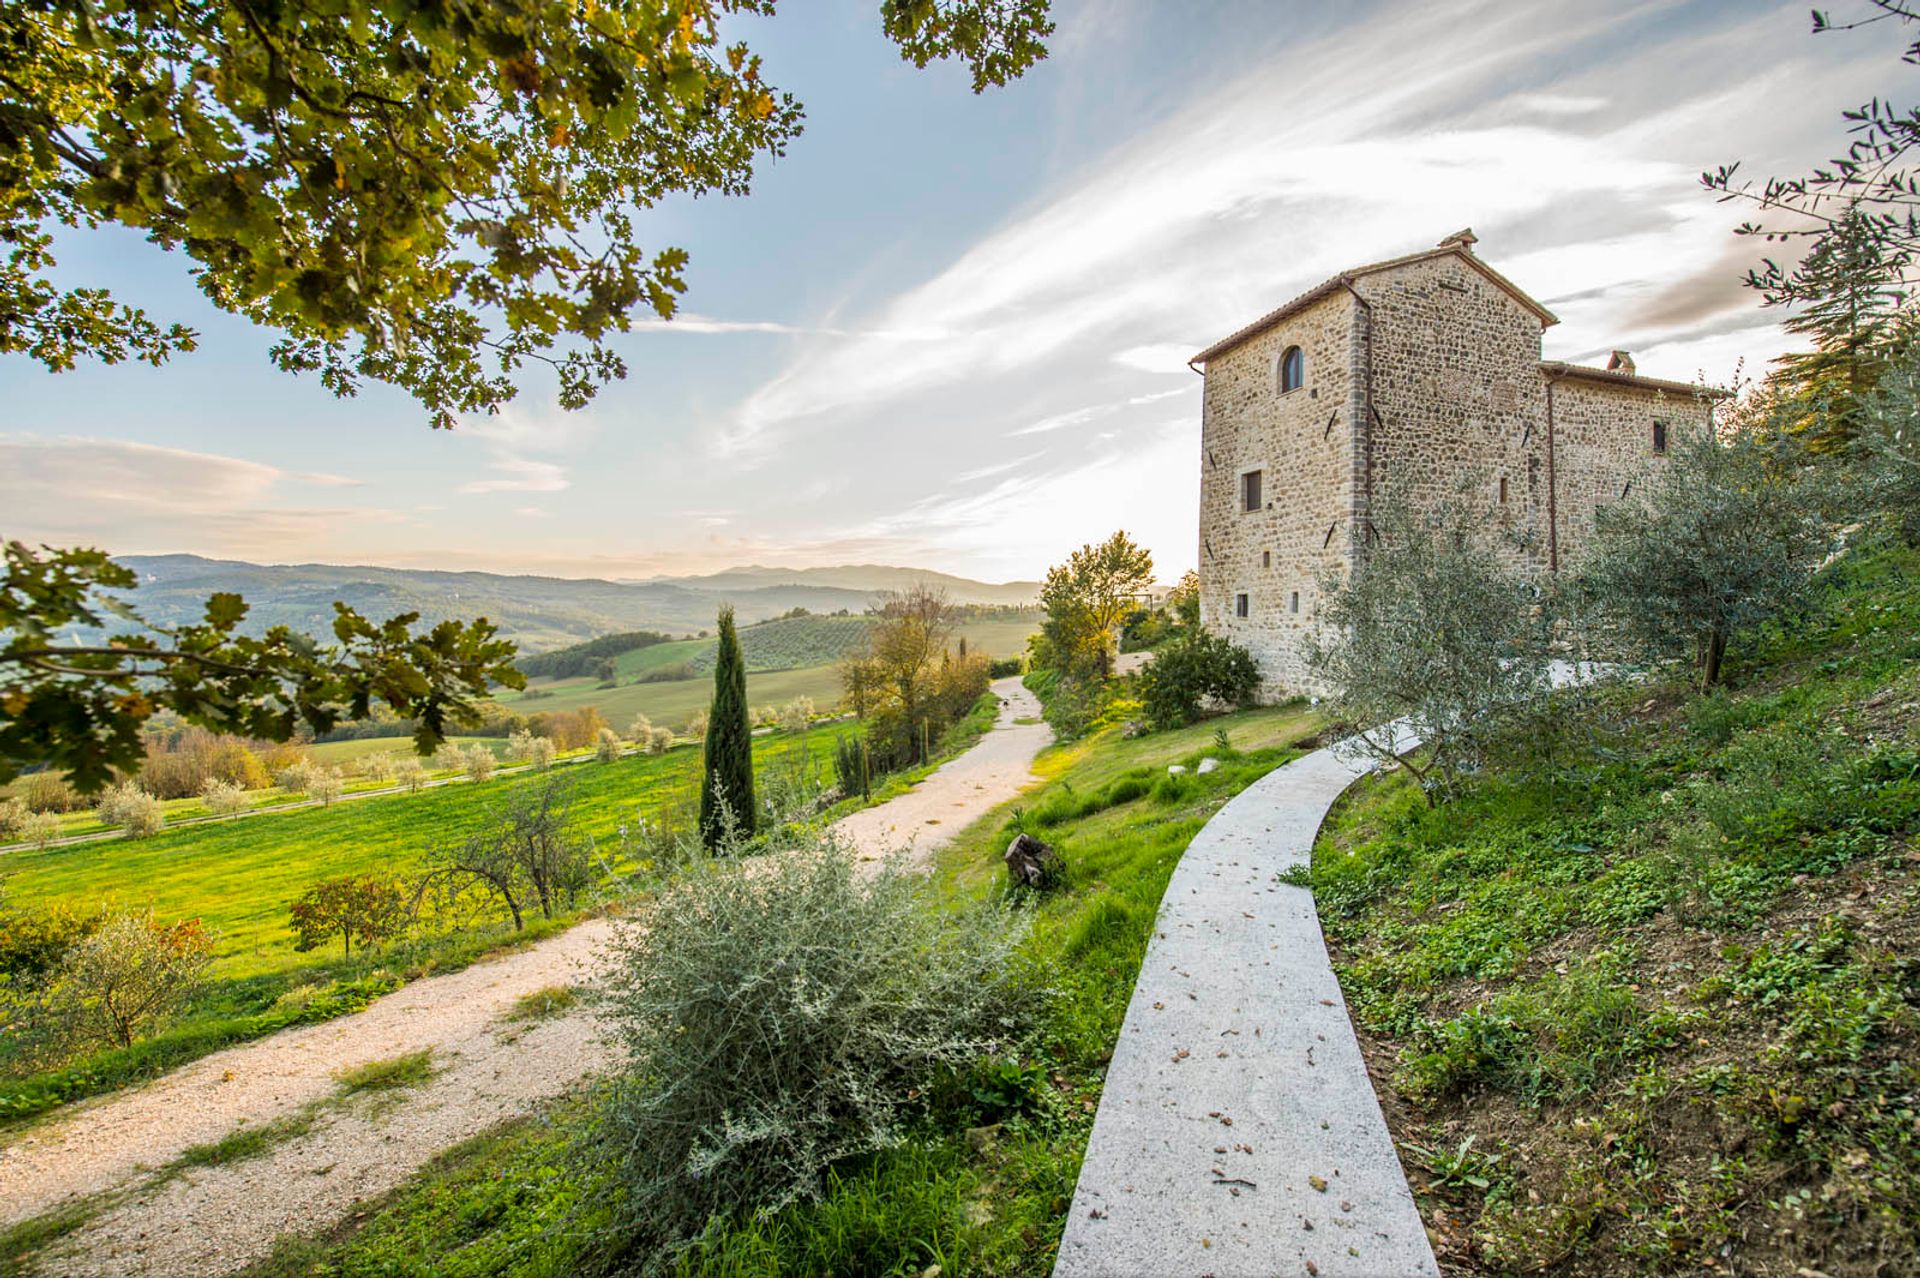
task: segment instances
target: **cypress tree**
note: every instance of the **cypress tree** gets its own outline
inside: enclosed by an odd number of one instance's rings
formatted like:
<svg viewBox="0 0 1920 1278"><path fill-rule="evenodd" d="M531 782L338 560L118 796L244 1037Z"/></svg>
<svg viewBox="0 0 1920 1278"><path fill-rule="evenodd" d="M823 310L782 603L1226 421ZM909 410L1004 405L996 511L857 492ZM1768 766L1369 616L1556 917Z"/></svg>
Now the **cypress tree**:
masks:
<svg viewBox="0 0 1920 1278"><path fill-rule="evenodd" d="M736 631L732 606L725 606L719 611L714 693L704 748L700 819L701 838L709 850L717 850L729 825L722 812L730 813L732 829L740 836L751 836L756 825L749 712L747 701L745 663Z"/></svg>

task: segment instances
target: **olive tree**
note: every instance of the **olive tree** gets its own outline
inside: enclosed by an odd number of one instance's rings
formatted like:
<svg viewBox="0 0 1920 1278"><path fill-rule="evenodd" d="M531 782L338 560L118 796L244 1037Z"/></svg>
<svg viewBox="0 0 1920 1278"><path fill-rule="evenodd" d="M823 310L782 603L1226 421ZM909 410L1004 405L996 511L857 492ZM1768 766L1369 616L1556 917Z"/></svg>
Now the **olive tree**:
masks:
<svg viewBox="0 0 1920 1278"><path fill-rule="evenodd" d="M1578 570L1579 588L1600 629L1596 639L1614 644L1627 656L1649 660L1681 657L1690 662L1698 687L1709 688L1720 681L1728 648L1739 634L1790 612L1802 602L1809 582L1835 541L1823 512L1832 498L1825 471L1778 435L1738 428L1723 436L1709 430L1682 431L1671 441L1668 459L1634 486L1627 498L1598 512L1593 542Z"/></svg>
<svg viewBox="0 0 1920 1278"><path fill-rule="evenodd" d="M1547 627L1536 593L1480 531L1487 521L1459 502L1441 501L1419 509L1398 491L1376 504L1372 521L1374 533L1348 576L1323 579L1319 627L1307 644L1308 667L1328 691L1329 710L1364 752L1403 767L1418 780L1430 803L1452 791L1462 773L1480 765L1495 734L1502 709L1541 693L1548 686Z"/></svg>

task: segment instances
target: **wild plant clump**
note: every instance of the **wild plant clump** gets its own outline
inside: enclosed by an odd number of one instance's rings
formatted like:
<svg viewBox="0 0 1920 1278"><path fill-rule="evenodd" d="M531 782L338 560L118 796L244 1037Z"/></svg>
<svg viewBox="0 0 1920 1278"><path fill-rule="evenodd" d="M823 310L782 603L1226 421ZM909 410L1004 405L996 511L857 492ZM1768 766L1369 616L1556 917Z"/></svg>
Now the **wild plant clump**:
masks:
<svg viewBox="0 0 1920 1278"><path fill-rule="evenodd" d="M340 770L332 768L315 767L306 786L309 797L326 806L330 806L341 797L344 787L344 780Z"/></svg>
<svg viewBox="0 0 1920 1278"><path fill-rule="evenodd" d="M599 762L608 763L619 761L622 751L622 745L618 734L609 728L600 730L596 744L596 757Z"/></svg>
<svg viewBox="0 0 1920 1278"><path fill-rule="evenodd" d="M133 782L122 782L109 788L103 793L96 806L99 817L106 824L119 827L127 838L144 838L159 832L165 826L165 809L160 800L142 790Z"/></svg>
<svg viewBox="0 0 1920 1278"><path fill-rule="evenodd" d="M847 850L829 842L759 858L698 861L661 893L647 916L621 934L605 999L608 1018L627 1060L584 1155L616 1176L623 1186L619 1224L645 1272L658 1272L719 1213L771 1211L817 1193L830 1163L894 1146L936 1077L1006 1050L1022 1037L1042 997L1015 958L1025 919L1002 906L953 912L930 900L926 879L895 863L864 879Z"/></svg>
<svg viewBox="0 0 1920 1278"><path fill-rule="evenodd" d="M649 730L646 740L646 747L649 754L659 755L665 753L671 746L674 738L671 730L663 727L654 727Z"/></svg>

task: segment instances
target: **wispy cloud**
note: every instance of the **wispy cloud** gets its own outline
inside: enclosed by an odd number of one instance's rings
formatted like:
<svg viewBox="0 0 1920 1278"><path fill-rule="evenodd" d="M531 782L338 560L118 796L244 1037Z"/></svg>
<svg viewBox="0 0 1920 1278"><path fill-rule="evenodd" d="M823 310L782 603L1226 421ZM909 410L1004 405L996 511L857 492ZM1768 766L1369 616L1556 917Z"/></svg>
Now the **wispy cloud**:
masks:
<svg viewBox="0 0 1920 1278"><path fill-rule="evenodd" d="M282 490L291 484L316 482L311 475L232 456L91 437L0 434L0 509L6 512L9 534L56 544L93 543L123 554L190 549L255 556L314 546L341 525L386 525L402 522L395 512L369 507L308 506L287 501Z"/></svg>

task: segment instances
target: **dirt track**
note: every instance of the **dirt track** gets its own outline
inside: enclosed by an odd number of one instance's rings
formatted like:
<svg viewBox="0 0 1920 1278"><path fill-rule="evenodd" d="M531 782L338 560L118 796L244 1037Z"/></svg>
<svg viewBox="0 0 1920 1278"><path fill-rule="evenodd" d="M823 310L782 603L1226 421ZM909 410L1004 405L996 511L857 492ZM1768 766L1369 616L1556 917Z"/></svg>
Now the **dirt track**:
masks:
<svg viewBox="0 0 1920 1278"><path fill-rule="evenodd" d="M535 1023L503 1021L520 997L547 987L592 981L612 926L596 919L512 954L410 985L350 1017L278 1034L207 1057L141 1088L80 1106L0 1147L0 1228L101 1193L128 1195L40 1257L41 1272L80 1275L226 1274L266 1255L280 1234L312 1232L397 1185L440 1151L558 1095L610 1062L590 1015L580 1010ZM1033 757L1051 738L1033 698L1015 679L994 684L1004 703L993 731L911 791L839 821L833 829L870 859L906 845L918 859L1030 782ZM247 1161L186 1170L155 1188L143 1187L147 1174L195 1146L296 1114L319 1105L312 1128ZM334 1105L339 1070L430 1048L438 1072L397 1104L380 1105L362 1097Z"/></svg>

